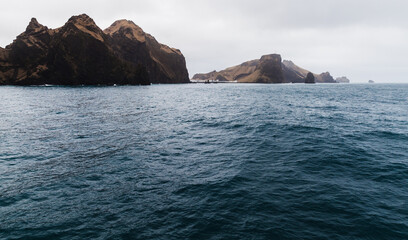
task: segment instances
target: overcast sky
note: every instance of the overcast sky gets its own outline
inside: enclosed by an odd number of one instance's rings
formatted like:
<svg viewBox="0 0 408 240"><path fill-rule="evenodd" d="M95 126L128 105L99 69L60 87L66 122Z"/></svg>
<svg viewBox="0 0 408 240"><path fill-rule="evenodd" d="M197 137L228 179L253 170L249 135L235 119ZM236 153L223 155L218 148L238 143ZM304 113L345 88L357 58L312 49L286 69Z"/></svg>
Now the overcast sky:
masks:
<svg viewBox="0 0 408 240"><path fill-rule="evenodd" d="M328 71L335 77L346 76L353 82L366 82L370 79L380 82L408 82L408 1L402 0L372 1L366 0L245 0L113 0L76 0L64 1L49 0L23 1L15 0L0 4L0 46L4 47L13 41L17 35L24 31L31 17L36 17L41 24L54 28L62 26L70 16L87 13L103 30L117 19L132 20L162 43L180 49L186 58L188 69L191 77L196 73L222 69L250 60L259 58L264 54L279 53L283 59L291 60L296 64L316 73Z"/></svg>

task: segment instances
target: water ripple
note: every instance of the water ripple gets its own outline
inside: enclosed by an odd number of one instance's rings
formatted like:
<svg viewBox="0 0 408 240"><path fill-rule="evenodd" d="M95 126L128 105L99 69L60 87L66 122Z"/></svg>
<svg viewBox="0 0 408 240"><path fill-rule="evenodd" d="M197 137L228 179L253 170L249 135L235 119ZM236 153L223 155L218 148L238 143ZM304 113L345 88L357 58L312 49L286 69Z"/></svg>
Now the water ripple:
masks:
<svg viewBox="0 0 408 240"><path fill-rule="evenodd" d="M0 239L408 239L408 194L407 190L408 168L408 112L406 108L408 85L329 85L201 84L183 85L122 86L114 87L0 87Z"/></svg>

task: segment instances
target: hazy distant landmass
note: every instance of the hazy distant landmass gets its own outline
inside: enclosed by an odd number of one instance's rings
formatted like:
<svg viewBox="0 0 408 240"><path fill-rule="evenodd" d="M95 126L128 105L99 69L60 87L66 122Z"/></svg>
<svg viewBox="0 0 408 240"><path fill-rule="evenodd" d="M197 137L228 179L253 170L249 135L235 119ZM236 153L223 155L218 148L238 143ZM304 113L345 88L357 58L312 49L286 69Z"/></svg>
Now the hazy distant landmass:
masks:
<svg viewBox="0 0 408 240"><path fill-rule="evenodd" d="M343 77L336 78L335 81L339 83L350 83L350 81L347 77L343 76Z"/></svg>
<svg viewBox="0 0 408 240"><path fill-rule="evenodd" d="M154 37L146 33L138 26L131 21L123 20L116 21L108 28L102 31L89 16L84 14L71 17L65 25L56 29L50 29L40 24L33 18L24 32L17 37L12 44L0 49L0 84L23 85L33 85L52 84L65 85L126 84L176 83L188 83L189 79L185 59L180 50L171 48L156 41Z"/></svg>
<svg viewBox="0 0 408 240"><path fill-rule="evenodd" d="M209 80L232 81L247 83L305 83L307 75L312 72L295 65L292 61L284 60L282 62L280 54L271 54L269 55L265 55L258 59L245 62L239 65L228 68L219 72L215 71L207 73L201 73L193 75L193 79L198 80ZM320 74L312 73L314 77L314 81L318 83L337 83L330 74L328 71Z"/></svg>

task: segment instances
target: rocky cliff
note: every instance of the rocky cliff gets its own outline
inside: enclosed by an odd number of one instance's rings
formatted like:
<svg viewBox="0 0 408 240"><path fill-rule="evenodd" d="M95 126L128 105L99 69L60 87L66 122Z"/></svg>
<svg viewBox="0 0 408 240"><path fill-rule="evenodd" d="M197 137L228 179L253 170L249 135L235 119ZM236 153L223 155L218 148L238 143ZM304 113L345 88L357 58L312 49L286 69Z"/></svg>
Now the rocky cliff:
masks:
<svg viewBox="0 0 408 240"><path fill-rule="evenodd" d="M187 72L185 59L180 50L168 47L167 45L161 44L152 36L144 32L141 28L131 21L123 20L118 20L112 24L109 28L105 29L104 33L110 37L113 49L114 49L118 56L127 61L145 66L147 68L150 79L152 83L188 83L189 81L188 70Z"/></svg>
<svg viewBox="0 0 408 240"><path fill-rule="evenodd" d="M309 71L296 65L292 62L287 60L281 61L281 56L277 54L272 54L263 56L259 59L249 61L233 67L228 68L219 72L215 71L208 73L195 74L192 79L201 80L218 80L225 79L229 81L245 82L250 83L304 83ZM335 81L331 75L327 72L320 74L313 74L315 82L324 83L335 83Z"/></svg>
<svg viewBox="0 0 408 240"><path fill-rule="evenodd" d="M23 33L18 36L15 41L4 49L0 47L0 84L25 85L58 84L56 85L137 84L164 83L182 83L189 82L188 75L184 58L180 51L158 43L155 39L133 23L125 20L116 22L103 32L88 15L72 16L65 25L56 29L50 29L40 24L33 18Z"/></svg>
<svg viewBox="0 0 408 240"><path fill-rule="evenodd" d="M326 72L322 73L316 77L316 82L325 83L336 83L336 82L329 72Z"/></svg>

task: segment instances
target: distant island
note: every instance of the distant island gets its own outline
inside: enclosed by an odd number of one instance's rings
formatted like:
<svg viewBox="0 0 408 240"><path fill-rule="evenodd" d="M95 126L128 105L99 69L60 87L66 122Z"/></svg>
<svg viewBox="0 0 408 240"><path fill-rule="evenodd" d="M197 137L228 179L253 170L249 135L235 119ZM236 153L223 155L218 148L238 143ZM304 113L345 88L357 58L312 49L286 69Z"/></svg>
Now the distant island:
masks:
<svg viewBox="0 0 408 240"><path fill-rule="evenodd" d="M337 83L337 81L331 76L329 72L325 72L320 74L315 74L296 65L291 61L285 60L282 61L280 54L271 54L269 55L264 55L259 59L248 61L236 66L230 67L218 72L214 71L207 73L203 73L195 74L192 80L197 82L204 81L229 82L254 83L333 83Z"/></svg>
<svg viewBox="0 0 408 240"><path fill-rule="evenodd" d="M156 41L154 37L146 33L138 26L131 21L123 20L116 21L107 29L101 30L89 16L83 14L71 17L65 25L56 29L50 29L38 23L36 19L32 18L25 31L16 38L12 44L0 49L0 85L42 85L46 84L65 85L107 85L120 84L143 85L154 83L190 83L184 55L177 49L171 48Z"/></svg>
<svg viewBox="0 0 408 240"><path fill-rule="evenodd" d="M368 83L375 83L375 81L371 80L369 80Z"/></svg>
<svg viewBox="0 0 408 240"><path fill-rule="evenodd" d="M343 77L336 78L335 81L338 83L350 83L350 81L347 77L343 76Z"/></svg>

